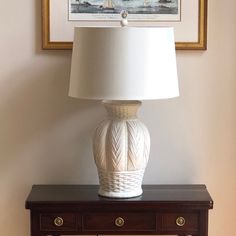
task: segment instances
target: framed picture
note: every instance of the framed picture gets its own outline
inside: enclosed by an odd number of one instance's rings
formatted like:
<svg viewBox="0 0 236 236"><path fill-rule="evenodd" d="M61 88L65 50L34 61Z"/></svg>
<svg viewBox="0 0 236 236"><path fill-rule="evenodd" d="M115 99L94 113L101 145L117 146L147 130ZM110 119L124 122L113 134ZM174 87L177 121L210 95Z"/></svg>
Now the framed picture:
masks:
<svg viewBox="0 0 236 236"><path fill-rule="evenodd" d="M145 26L174 26L176 43L176 49L185 50L206 50L207 46L207 0L42 0L42 43L43 49L72 49L72 44L74 27L79 26L84 27L88 26L99 27L119 27L122 19L122 12L128 12L127 18L130 26L136 27Z"/></svg>

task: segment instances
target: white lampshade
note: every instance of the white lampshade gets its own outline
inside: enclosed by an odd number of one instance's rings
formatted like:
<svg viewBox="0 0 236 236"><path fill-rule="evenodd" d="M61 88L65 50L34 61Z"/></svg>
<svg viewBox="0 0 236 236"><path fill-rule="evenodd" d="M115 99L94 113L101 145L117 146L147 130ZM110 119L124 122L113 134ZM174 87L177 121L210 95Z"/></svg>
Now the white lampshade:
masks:
<svg viewBox="0 0 236 236"><path fill-rule="evenodd" d="M69 96L85 99L125 100L135 100L158 99L175 97L179 95L176 62L174 35L173 28L169 27L147 27L103 28L91 28L75 28L70 83Z"/></svg>

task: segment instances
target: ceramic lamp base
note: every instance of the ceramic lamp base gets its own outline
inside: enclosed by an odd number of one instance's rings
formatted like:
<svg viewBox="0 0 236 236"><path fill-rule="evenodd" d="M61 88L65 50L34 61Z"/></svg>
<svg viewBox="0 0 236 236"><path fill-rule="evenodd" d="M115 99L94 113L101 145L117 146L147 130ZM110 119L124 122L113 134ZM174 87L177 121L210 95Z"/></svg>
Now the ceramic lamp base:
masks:
<svg viewBox="0 0 236 236"><path fill-rule="evenodd" d="M149 156L150 144L150 138L149 133L145 125L136 117L136 113L141 104L139 101L104 101L103 103L108 113L108 118L105 120L97 127L94 138L94 143L93 148L95 161L98 171L100 186L99 195L107 197L118 198L136 197L142 194L142 180Z"/></svg>

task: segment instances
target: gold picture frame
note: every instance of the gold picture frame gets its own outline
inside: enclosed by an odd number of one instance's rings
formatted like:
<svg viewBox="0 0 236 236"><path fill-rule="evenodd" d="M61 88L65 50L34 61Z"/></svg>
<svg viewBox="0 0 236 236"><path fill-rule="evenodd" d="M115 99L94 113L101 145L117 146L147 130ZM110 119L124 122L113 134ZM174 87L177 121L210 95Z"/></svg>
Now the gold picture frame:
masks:
<svg viewBox="0 0 236 236"><path fill-rule="evenodd" d="M176 42L176 49L179 50L206 50L207 48L207 0L198 0L198 5L199 3L198 10L198 38L199 39L194 42ZM73 43L68 41L59 41L51 40L50 33L50 0L41 0L42 4L42 48L45 49L50 49L52 50L56 49L67 50L72 49Z"/></svg>

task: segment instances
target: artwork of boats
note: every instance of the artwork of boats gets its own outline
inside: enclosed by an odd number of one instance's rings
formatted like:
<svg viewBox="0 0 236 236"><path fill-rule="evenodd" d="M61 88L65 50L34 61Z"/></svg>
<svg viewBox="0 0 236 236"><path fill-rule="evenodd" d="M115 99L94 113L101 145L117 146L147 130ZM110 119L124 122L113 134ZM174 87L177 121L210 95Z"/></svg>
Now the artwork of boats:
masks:
<svg viewBox="0 0 236 236"><path fill-rule="evenodd" d="M76 13L90 13L101 14L105 13L119 14L123 10L127 10L129 14L178 14L178 8L179 4L177 3L181 0L70 0L71 14Z"/></svg>

